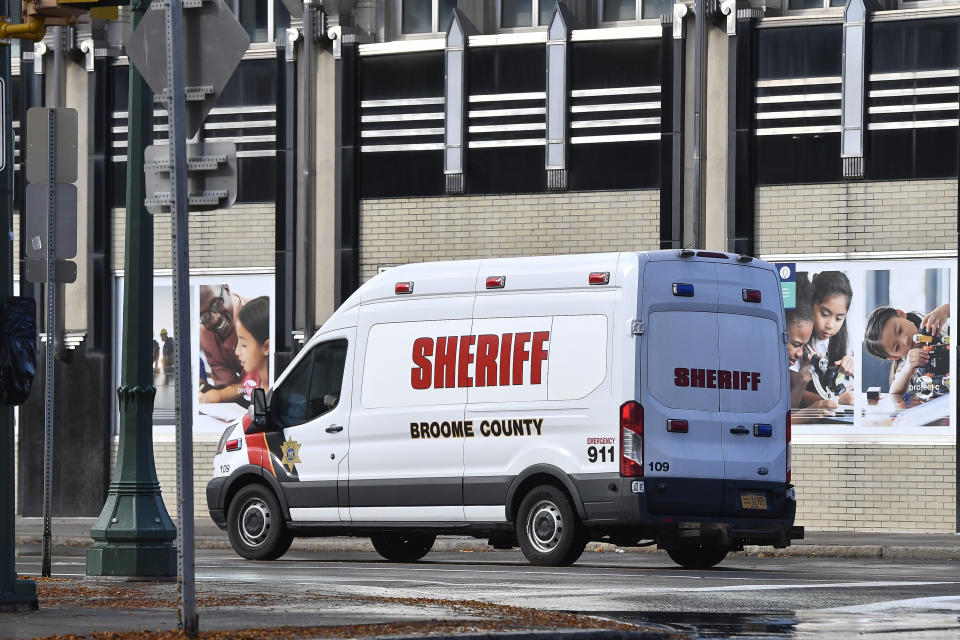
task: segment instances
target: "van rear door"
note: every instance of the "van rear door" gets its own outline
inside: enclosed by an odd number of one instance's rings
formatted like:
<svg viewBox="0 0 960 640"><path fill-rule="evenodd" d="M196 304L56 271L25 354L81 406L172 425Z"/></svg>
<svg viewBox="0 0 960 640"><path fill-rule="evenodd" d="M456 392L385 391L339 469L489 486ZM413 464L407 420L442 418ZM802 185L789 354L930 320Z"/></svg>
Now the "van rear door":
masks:
<svg viewBox="0 0 960 640"><path fill-rule="evenodd" d="M784 483L786 479L786 458L787 364L782 335L783 329L782 305L776 274L771 269L739 264L716 264L718 291L719 360L721 369L733 371L739 384L720 389L719 396L723 423L721 431L725 493L725 512L730 515L751 516L778 515L776 491L769 493L769 483ZM760 302L745 301L747 290L760 292Z"/></svg>
<svg viewBox="0 0 960 640"><path fill-rule="evenodd" d="M719 368L717 311L718 299L715 263L707 261L661 257L647 263L640 293L641 316L647 324L641 342L641 368L638 378L640 400L644 410L644 475L648 478L646 496L651 513L686 515L717 515L723 509L722 480L724 472L720 428L720 395L715 374Z"/></svg>

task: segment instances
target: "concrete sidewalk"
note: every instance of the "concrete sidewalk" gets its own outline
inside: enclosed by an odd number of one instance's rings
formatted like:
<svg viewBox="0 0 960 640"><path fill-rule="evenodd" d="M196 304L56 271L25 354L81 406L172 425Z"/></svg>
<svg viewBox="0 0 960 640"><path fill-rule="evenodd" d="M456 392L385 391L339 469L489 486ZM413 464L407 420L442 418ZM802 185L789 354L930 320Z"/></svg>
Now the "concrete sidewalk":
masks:
<svg viewBox="0 0 960 640"><path fill-rule="evenodd" d="M805 539L796 541L786 549L752 546L746 547L744 553L748 555L773 555L819 557L873 558L928 560L960 560L960 534L937 533L837 532L807 530ZM51 527L54 544L60 546L89 546L92 542L89 532L95 518L54 518ZM299 538L291 548L312 551L374 551L368 538L341 537ZM226 532L221 531L208 517L198 517L195 523L196 548L207 549L231 549ZM443 536L437 539L433 551L492 551L485 541L466 537ZM18 545L36 545L42 542L43 519L18 517L15 522ZM607 551L616 551L616 545L591 543L587 548L593 550L599 547ZM622 551L647 553L658 552L654 547L626 548Z"/></svg>

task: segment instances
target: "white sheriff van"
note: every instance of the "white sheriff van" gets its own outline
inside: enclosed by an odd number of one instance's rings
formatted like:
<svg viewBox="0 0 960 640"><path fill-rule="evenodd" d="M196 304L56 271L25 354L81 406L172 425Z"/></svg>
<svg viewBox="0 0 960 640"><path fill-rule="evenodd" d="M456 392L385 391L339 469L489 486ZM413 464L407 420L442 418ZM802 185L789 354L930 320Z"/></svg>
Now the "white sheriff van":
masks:
<svg viewBox="0 0 960 640"><path fill-rule="evenodd" d="M487 537L496 548L519 546L532 564L555 566L573 564L590 540L629 546L656 543L683 567L709 568L746 543L784 547L804 533L794 523L796 504L790 476L789 386L783 309L778 277L771 265L748 257L703 251L668 251L422 263L391 268L368 281L343 304L305 346L266 395L257 389L249 416L225 430L206 492L211 518L228 533L236 553L248 559L278 559L296 536L343 535L370 536L377 551L391 561L415 561L426 555L438 534Z"/></svg>

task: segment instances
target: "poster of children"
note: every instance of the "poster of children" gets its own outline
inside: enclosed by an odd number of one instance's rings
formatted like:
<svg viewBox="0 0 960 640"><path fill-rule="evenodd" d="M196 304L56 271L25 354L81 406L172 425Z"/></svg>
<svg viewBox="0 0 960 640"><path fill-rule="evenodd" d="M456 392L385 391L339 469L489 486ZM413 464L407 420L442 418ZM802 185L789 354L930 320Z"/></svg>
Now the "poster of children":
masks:
<svg viewBox="0 0 960 640"><path fill-rule="evenodd" d="M798 425L798 433L907 433L952 434L956 408L952 398L951 375L956 366L954 353L949 344L951 328L956 318L951 292L956 291L956 261L931 259L910 261L795 263L795 292L785 312L787 328L787 359L790 379L792 424Z"/></svg>
<svg viewBox="0 0 960 640"><path fill-rule="evenodd" d="M196 282L192 317L196 319L196 367L194 377L197 394L195 400L195 431L222 431L225 425L245 412L254 388L269 389L273 374L273 362L270 337L273 328L271 299L273 283L270 277L238 276Z"/></svg>
<svg viewBox="0 0 960 640"><path fill-rule="evenodd" d="M221 434L227 423L245 413L252 387L270 388L274 374L270 338L274 325L272 305L274 278L268 275L226 275L217 277L191 276L189 305L192 385L193 399L193 425L195 433ZM153 286L152 377L156 390L153 415L154 434L172 437L176 422L176 378L175 351L181 336L177 335L174 313L171 277L157 276ZM123 345L123 313L117 310L117 351L116 380L119 387ZM124 280L118 277L117 294L122 300Z"/></svg>

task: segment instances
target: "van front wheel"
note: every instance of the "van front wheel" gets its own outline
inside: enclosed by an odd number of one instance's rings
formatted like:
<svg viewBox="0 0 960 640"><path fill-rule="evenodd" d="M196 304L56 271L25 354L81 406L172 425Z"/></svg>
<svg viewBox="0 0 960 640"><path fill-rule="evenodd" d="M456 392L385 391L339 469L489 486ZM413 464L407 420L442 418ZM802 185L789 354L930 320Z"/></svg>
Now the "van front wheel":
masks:
<svg viewBox="0 0 960 640"><path fill-rule="evenodd" d="M543 485L535 488L526 495L521 504L516 519L516 532L519 545L524 555L531 564L541 566L568 566L574 563L583 553L586 543L586 533L573 508L563 491L551 485Z"/></svg>
<svg viewBox="0 0 960 640"><path fill-rule="evenodd" d="M227 528L230 541L235 551L243 558L254 560L274 560L282 556L290 547L293 537L286 529L279 503L271 490L263 485L253 484L242 488L231 502L228 509Z"/></svg>
<svg viewBox="0 0 960 640"><path fill-rule="evenodd" d="M713 567L720 563L726 556L728 552L727 548L698 545L684 545L686 546L672 547L666 549L668 555L673 561L687 569L708 569Z"/></svg>
<svg viewBox="0 0 960 640"><path fill-rule="evenodd" d="M431 549L436 539L436 535L426 534L407 534L392 533L388 534L377 534L370 537L376 551L384 558L393 562L416 562L426 555Z"/></svg>

